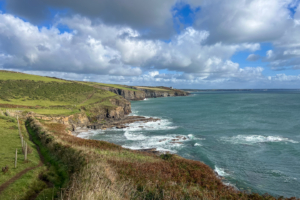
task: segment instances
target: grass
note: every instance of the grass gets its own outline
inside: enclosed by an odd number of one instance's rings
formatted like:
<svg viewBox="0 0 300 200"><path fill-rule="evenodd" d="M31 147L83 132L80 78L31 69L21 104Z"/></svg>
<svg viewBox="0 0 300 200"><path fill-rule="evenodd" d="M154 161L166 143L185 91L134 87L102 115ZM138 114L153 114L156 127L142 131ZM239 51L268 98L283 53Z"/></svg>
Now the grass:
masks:
<svg viewBox="0 0 300 200"><path fill-rule="evenodd" d="M47 169L44 167L40 167L33 170L32 170L28 172L15 182L11 185L5 190L1 193L0 198L2 200L10 200L17 199L15 200L24 199L34 193L34 189L35 190L37 191L47 187L47 185L43 182L39 180L38 179L40 173Z"/></svg>
<svg viewBox="0 0 300 200"><path fill-rule="evenodd" d="M30 111L38 114L56 116L66 116L79 113L82 107L93 107L90 105L99 104L97 105L107 108L109 107L114 108L116 107L108 100L111 98L119 98L118 95L111 92L95 88L91 85L68 81L64 81L57 79L24 74L11 72L0 71L0 108L4 109L11 109L25 111Z"/></svg>
<svg viewBox="0 0 300 200"><path fill-rule="evenodd" d="M52 78L40 76L27 74L21 73L10 71L4 71L0 70L0 80L30 80L37 81L50 82L54 81L55 82L67 82L67 81L59 79Z"/></svg>
<svg viewBox="0 0 300 200"><path fill-rule="evenodd" d="M43 187L36 199L51 199L59 196L60 189L66 187L67 184L69 180L69 176L68 169L64 163L62 163L58 157L51 153L49 149L45 147L42 142L29 125L28 123L26 124L29 134L31 134L33 141L39 146L40 150L41 153L44 159L44 162L48 164L48 169L39 174L40 178L41 179L45 182L51 183L52 187Z"/></svg>
<svg viewBox="0 0 300 200"><path fill-rule="evenodd" d="M170 92L173 90L164 88L156 87L146 87L140 86L136 88L140 89L144 89L156 91L163 91Z"/></svg>
<svg viewBox="0 0 300 200"><path fill-rule="evenodd" d="M24 123L20 120L20 125L23 136L32 152L28 156L28 162L24 162L24 156L21 150L22 149L18 131L17 120L14 118L0 115L0 139L1 137L0 148L1 156L0 163L0 167L8 166L9 168L7 173L0 172L0 185L4 183L13 177L18 173L29 167L34 167L38 165L40 161L39 156L34 144L30 141L27 133L24 127ZM37 180L39 173L45 169L43 167L39 167L35 169L28 172L2 192L0 196L0 199L6 200L15 199L19 199L28 193L32 190L29 186L35 183ZM15 152L18 148L18 157L17 168L14 168Z"/></svg>
<svg viewBox="0 0 300 200"><path fill-rule="evenodd" d="M139 91L136 89L132 88L124 86L125 85L111 84L100 83L94 82L79 82L82 83L92 86L97 86L110 87L124 90Z"/></svg>
<svg viewBox="0 0 300 200"><path fill-rule="evenodd" d="M0 135L1 141L0 150L1 154L0 165L1 168L6 166L10 167L8 173L3 174L1 171L0 184L2 184L24 169L38 165L40 161L38 153L34 147L35 147L33 143L29 141L28 136L25 129L22 127L22 132L26 141L31 149L32 149L32 153L28 154L28 158L29 162L27 163L24 162L24 156L21 151L22 147L21 145L21 141L19 137L18 128L16 119L10 118L11 117L0 116ZM16 169L14 169L15 152L18 148L18 164Z"/></svg>

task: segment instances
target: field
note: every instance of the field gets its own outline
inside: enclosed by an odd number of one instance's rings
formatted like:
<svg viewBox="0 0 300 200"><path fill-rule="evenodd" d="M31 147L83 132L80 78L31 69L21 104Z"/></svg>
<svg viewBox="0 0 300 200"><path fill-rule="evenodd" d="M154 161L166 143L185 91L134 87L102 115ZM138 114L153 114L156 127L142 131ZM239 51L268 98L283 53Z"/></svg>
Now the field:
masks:
<svg viewBox="0 0 300 200"><path fill-rule="evenodd" d="M24 111L31 111L35 113L46 115L54 115L52 116L62 115L66 116L80 112L80 108L94 104L102 105L105 107L115 107L107 100L111 98L118 98L116 94L106 91L98 89L89 85L78 82L67 81L51 78L4 71L0 71L0 109L4 110L9 109Z"/></svg>
<svg viewBox="0 0 300 200"><path fill-rule="evenodd" d="M139 89L144 89L157 91L168 92L173 91L170 89L168 89L164 87L165 88L157 87L151 87L137 86L139 87L135 87Z"/></svg>
<svg viewBox="0 0 300 200"><path fill-rule="evenodd" d="M36 81L51 82L55 81L56 82L66 82L68 81L52 78L46 77L34 75L21 73L9 71L0 71L0 80L29 80Z"/></svg>
<svg viewBox="0 0 300 200"><path fill-rule="evenodd" d="M0 181L0 186L6 182L17 174L28 168L35 168L22 176L12 184L0 194L0 199L6 200L13 199L19 199L23 196L30 192L31 189L27 186L33 184L37 179L38 175L44 168L43 166L39 166L40 162L39 156L34 144L30 140L21 120L20 119L22 133L30 149L30 153L28 155L28 162L25 162L18 130L17 119L0 115L0 137L1 139L0 152L1 157L0 162L0 167L2 168L7 166L10 169L5 173L1 172ZM17 158L18 156L17 168L14 168L15 154L17 148Z"/></svg>
<svg viewBox="0 0 300 200"><path fill-rule="evenodd" d="M137 91L137 90L132 88L121 85L115 84L106 84L102 83L90 82L79 82L82 83L92 86L98 86L102 87L100 86L106 87L110 87L119 89L126 90Z"/></svg>

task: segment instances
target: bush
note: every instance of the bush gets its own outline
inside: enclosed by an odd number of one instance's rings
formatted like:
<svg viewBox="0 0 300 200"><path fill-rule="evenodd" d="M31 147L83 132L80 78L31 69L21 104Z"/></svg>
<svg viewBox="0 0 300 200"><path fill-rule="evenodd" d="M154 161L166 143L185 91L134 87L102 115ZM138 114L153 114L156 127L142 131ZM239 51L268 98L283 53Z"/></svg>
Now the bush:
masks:
<svg viewBox="0 0 300 200"><path fill-rule="evenodd" d="M160 159L161 158L164 160L171 160L173 156L172 154L164 154L160 155Z"/></svg>

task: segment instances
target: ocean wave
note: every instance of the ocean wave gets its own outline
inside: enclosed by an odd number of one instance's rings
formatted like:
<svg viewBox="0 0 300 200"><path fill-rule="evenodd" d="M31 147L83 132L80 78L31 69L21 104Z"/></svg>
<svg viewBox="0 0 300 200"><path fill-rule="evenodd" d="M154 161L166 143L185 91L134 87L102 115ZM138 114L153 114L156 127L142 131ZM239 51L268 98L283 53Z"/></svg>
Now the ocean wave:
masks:
<svg viewBox="0 0 300 200"><path fill-rule="evenodd" d="M229 176L229 174L225 172L226 171L222 168L218 168L220 167L215 166L215 170L214 170L218 175L223 177L228 176Z"/></svg>
<svg viewBox="0 0 300 200"><path fill-rule="evenodd" d="M181 135L175 135L155 136L144 136L141 132L137 132L125 131L124 136L129 140L133 140L137 141L132 144L126 144L122 147L127 148L135 150L140 149L145 149L156 148L158 152L159 151L168 151L172 153L176 153L178 149L183 147L185 142L190 140L187 136Z"/></svg>
<svg viewBox="0 0 300 200"><path fill-rule="evenodd" d="M124 136L125 136L127 140L135 140L133 141L138 140L144 140L148 138L139 132L135 132L125 131Z"/></svg>
<svg viewBox="0 0 300 200"><path fill-rule="evenodd" d="M197 143L195 143L194 146L203 146L201 144Z"/></svg>
<svg viewBox="0 0 300 200"><path fill-rule="evenodd" d="M200 138L196 137L192 134L188 134L189 139L196 140L206 140L206 138Z"/></svg>
<svg viewBox="0 0 300 200"><path fill-rule="evenodd" d="M134 131L151 130L169 130L178 128L178 126L173 126L171 121L170 121L166 119L162 119L157 121L143 122L136 122L128 124L126 125L129 126L123 129L119 129L126 131L126 130L130 131Z"/></svg>
<svg viewBox="0 0 300 200"><path fill-rule="evenodd" d="M299 143L299 142L286 138L278 136L271 136L253 135L247 136L241 135L237 135L239 136L229 137L222 137L221 140L235 144L252 144L261 143L278 142L286 142L295 143Z"/></svg>
<svg viewBox="0 0 300 200"><path fill-rule="evenodd" d="M80 138L87 139L91 139L89 138L97 134L103 134L103 132L100 128L99 130L89 130L84 132L80 132L78 135L75 135Z"/></svg>

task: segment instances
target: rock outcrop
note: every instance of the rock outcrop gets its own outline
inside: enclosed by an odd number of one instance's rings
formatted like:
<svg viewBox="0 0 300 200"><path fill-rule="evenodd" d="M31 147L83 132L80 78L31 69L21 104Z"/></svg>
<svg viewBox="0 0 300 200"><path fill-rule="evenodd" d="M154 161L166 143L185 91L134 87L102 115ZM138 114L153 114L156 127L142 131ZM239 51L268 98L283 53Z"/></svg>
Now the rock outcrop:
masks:
<svg viewBox="0 0 300 200"><path fill-rule="evenodd" d="M145 92L137 90L129 90L131 89L127 90L121 89L110 87L96 87L98 88L112 92L119 95L123 97L127 100L142 100L146 98L145 93Z"/></svg>

